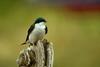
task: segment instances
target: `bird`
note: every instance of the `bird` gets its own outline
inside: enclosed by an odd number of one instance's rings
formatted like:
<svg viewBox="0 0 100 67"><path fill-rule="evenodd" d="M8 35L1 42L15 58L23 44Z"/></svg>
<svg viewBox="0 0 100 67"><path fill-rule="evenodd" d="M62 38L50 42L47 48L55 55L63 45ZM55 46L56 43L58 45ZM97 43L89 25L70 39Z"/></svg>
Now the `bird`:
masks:
<svg viewBox="0 0 100 67"><path fill-rule="evenodd" d="M36 45L38 41L38 40L42 40L44 37L48 32L48 28L46 24L47 21L45 19L41 17L37 18L36 19L32 25L30 27L27 32L27 36L25 42L21 44L23 45L29 43L30 45L34 45L32 44Z"/></svg>

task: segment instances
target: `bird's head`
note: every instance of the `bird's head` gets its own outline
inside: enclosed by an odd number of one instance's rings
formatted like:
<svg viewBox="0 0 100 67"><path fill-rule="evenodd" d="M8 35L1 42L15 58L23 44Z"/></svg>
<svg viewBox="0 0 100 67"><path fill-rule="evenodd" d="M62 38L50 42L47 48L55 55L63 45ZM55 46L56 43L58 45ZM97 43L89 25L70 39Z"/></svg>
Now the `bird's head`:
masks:
<svg viewBox="0 0 100 67"><path fill-rule="evenodd" d="M46 23L46 20L44 18L40 17L35 20L35 24Z"/></svg>

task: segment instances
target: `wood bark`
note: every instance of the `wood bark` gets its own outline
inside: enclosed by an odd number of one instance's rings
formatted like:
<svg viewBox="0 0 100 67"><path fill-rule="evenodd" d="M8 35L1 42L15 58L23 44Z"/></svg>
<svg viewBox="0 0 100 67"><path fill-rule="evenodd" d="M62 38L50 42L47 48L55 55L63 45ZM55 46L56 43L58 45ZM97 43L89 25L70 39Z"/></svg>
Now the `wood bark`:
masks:
<svg viewBox="0 0 100 67"><path fill-rule="evenodd" d="M17 63L19 67L53 67L54 53L53 45L50 41L49 43L45 38L43 41L39 40L36 45L32 45L28 47L27 48L22 50L21 52L20 50L20 53L17 59Z"/></svg>

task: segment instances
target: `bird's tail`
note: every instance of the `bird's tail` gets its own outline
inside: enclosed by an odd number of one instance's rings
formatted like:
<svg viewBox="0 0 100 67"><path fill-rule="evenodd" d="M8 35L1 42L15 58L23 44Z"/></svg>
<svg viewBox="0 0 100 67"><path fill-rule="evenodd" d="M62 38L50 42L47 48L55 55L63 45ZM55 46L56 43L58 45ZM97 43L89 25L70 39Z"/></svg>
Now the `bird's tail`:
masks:
<svg viewBox="0 0 100 67"><path fill-rule="evenodd" d="M25 45L27 43L25 42L23 43L21 43L21 45Z"/></svg>

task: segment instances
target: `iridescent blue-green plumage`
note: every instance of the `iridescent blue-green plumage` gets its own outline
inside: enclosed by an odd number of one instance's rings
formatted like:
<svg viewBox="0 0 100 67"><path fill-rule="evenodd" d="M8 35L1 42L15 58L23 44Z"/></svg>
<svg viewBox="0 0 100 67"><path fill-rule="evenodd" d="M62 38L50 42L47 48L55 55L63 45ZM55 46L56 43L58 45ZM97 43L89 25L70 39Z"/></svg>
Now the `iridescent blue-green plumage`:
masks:
<svg viewBox="0 0 100 67"><path fill-rule="evenodd" d="M34 28L35 24L32 24L28 30L28 33L26 39L26 43L29 38L30 33L34 30Z"/></svg>

